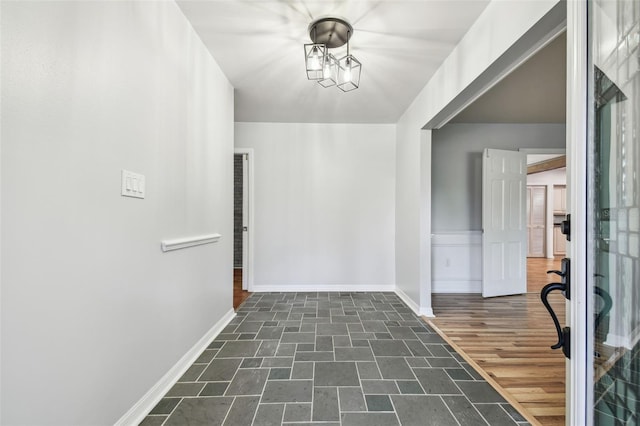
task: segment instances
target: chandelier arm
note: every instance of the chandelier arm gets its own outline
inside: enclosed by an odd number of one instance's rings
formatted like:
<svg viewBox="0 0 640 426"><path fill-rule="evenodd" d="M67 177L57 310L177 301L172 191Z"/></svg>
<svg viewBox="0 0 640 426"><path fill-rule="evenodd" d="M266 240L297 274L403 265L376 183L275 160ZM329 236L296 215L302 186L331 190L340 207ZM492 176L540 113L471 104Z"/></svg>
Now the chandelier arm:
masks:
<svg viewBox="0 0 640 426"><path fill-rule="evenodd" d="M350 31L347 31L347 56L349 56L349 45Z"/></svg>

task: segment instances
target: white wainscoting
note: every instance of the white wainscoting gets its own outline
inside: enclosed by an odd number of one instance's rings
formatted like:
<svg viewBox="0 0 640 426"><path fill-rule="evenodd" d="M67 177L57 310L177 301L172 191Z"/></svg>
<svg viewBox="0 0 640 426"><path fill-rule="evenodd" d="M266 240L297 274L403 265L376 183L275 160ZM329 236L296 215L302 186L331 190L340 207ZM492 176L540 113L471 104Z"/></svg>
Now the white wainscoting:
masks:
<svg viewBox="0 0 640 426"><path fill-rule="evenodd" d="M482 293L482 231L461 231L461 232L432 233L432 293Z"/></svg>

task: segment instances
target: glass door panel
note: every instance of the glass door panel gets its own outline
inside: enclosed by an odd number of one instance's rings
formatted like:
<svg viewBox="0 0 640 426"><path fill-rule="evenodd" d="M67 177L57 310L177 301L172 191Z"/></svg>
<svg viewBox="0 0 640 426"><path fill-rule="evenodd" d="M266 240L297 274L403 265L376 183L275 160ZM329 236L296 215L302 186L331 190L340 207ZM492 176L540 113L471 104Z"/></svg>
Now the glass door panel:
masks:
<svg viewBox="0 0 640 426"><path fill-rule="evenodd" d="M640 49L640 1L593 0L589 3L592 79L594 94L591 115L594 126L590 151L589 202L589 256L593 273L594 302L592 307L594 339L593 353L594 379L593 397L594 402L593 413L594 425L640 425L640 166L640 72Z"/></svg>

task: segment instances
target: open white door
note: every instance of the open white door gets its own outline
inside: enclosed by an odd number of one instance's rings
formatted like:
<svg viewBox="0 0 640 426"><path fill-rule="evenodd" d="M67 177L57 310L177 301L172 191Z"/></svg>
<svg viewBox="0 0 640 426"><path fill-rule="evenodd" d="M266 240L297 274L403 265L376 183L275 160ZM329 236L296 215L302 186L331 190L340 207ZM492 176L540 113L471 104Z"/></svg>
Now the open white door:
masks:
<svg viewBox="0 0 640 426"><path fill-rule="evenodd" d="M482 219L483 233L483 278L482 291L483 297L490 297L526 293L526 249L527 245L526 212L526 155L520 152L491 149L485 149L483 153Z"/></svg>

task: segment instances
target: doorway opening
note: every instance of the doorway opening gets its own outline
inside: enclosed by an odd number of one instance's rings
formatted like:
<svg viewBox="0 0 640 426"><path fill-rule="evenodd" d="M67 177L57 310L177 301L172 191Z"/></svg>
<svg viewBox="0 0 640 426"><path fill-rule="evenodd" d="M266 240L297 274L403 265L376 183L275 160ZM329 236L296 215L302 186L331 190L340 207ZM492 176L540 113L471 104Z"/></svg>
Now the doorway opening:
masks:
<svg viewBox="0 0 640 426"><path fill-rule="evenodd" d="M246 149L235 149L234 154L234 214L233 257L233 306L236 310L249 296L252 285L251 272L251 257L252 241L251 237L252 225L252 161L252 150Z"/></svg>
<svg viewBox="0 0 640 426"><path fill-rule="evenodd" d="M518 407L529 422L560 426L565 424L565 363L563 353L549 349L557 340L553 323L540 299L539 293L542 286L557 279L554 275L547 275L547 270L558 269L562 253L558 244L553 245L555 224L561 217L560 209L554 215L555 194L566 193L566 183L533 180L530 186L543 187L530 195L541 210L529 230L537 239L528 239L521 246L521 259L527 258L527 282L523 294L485 299L481 296L483 280L483 232L487 232L482 222L482 176L483 148L515 151L536 148L534 154L544 154L549 147L561 152L551 154L564 154L566 147L565 93L566 70L562 69L538 84L531 83L551 64L566 63L566 38L562 33L531 58L533 66L540 65L539 72L527 72L527 63L514 71L443 127L432 131L431 201L432 215L432 306L436 318L431 321L468 360L486 374L509 402ZM561 294L554 294L548 299L558 314L560 322L564 323L564 300ZM534 114L536 99L541 107L537 114L554 110L560 113L553 119ZM532 92L521 93L519 83L526 88L536 87L538 91L545 90L544 97ZM521 193L523 209L529 183L527 178ZM554 90L548 90L553 83L558 85ZM530 100L534 103L519 109ZM532 252L538 257L526 256ZM507 185L501 188L515 188Z"/></svg>
<svg viewBox="0 0 640 426"><path fill-rule="evenodd" d="M566 204L566 156L563 150L553 150L545 153L525 150L527 154L527 210L526 214L527 228L527 292L539 294L543 286L551 280L545 271L561 269L561 259L566 256L566 237L561 232L561 224L566 218L567 211Z"/></svg>

